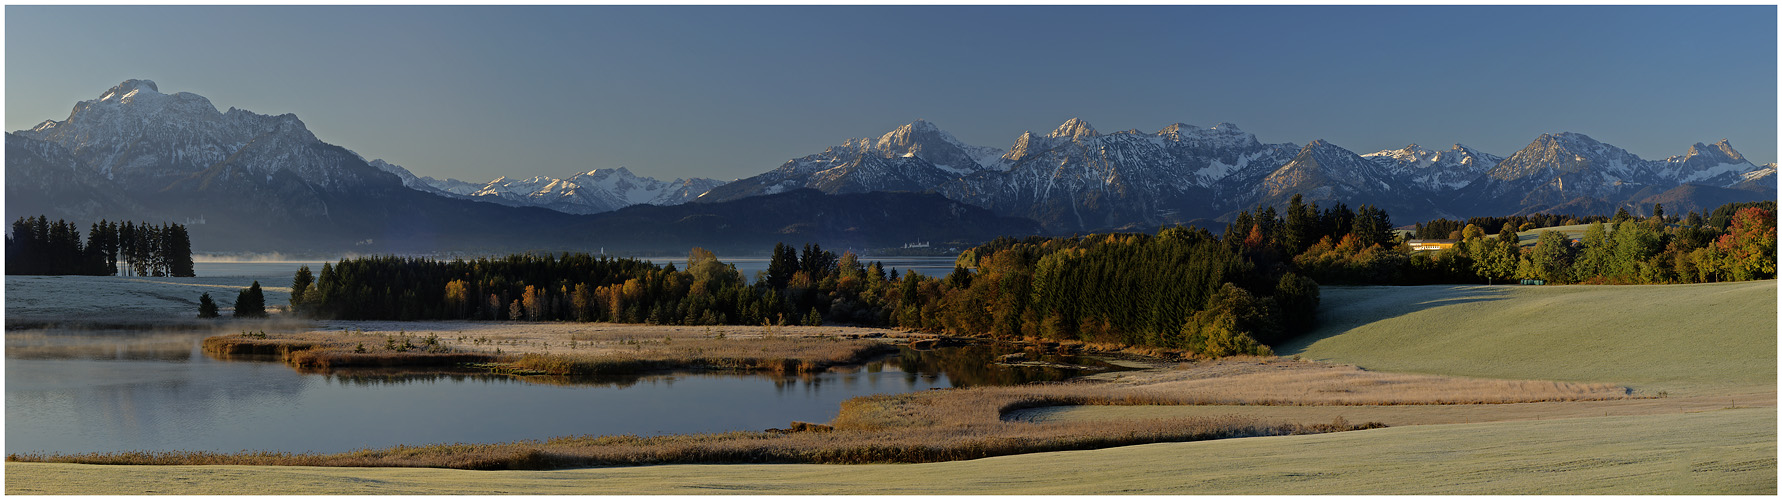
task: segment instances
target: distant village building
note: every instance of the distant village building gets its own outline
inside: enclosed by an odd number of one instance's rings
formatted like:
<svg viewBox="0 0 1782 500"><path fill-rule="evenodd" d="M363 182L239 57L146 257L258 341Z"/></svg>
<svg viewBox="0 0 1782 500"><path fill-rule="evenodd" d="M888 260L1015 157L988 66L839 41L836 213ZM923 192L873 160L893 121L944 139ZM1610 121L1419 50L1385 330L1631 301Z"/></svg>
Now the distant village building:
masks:
<svg viewBox="0 0 1782 500"><path fill-rule="evenodd" d="M906 249L921 248L926 248L930 247L930 243L926 242L918 241L919 242L905 243L902 248Z"/></svg>
<svg viewBox="0 0 1782 500"><path fill-rule="evenodd" d="M1433 251L1452 248L1459 240L1447 239L1414 239L1406 241L1412 251Z"/></svg>

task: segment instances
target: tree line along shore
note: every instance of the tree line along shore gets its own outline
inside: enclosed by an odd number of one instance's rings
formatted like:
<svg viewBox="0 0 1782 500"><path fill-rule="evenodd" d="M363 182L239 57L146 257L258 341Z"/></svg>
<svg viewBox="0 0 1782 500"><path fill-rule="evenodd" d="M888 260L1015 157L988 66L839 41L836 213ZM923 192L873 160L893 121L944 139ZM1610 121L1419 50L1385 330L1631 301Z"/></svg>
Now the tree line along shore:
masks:
<svg viewBox="0 0 1782 500"><path fill-rule="evenodd" d="M1412 285L1489 283L1518 278L1558 283L1680 283L1764 279L1775 277L1775 202L1729 204L1707 215L1626 217L1594 222L1576 241L1557 231L1541 231L1533 246L1521 247L1515 224L1580 222L1574 217L1478 218L1457 231L1457 243L1437 252L1413 251L1393 230L1389 215L1371 205L1352 211L1340 203L1326 209L1294 198L1283 216L1270 207L1240 214L1222 235L1185 227L1166 227L1155 233L1120 233L1065 237L1000 238L961 253L952 272L940 277L889 269L847 251L839 256L814 244L775 246L767 269L751 279L704 249L694 248L682 266L583 254L530 254L447 262L423 258L369 257L324 264L318 275L301 268L293 279L291 307L297 315L319 319L380 320L457 319L495 321L554 321L705 325L853 325L1002 340L1068 341L1158 349L1205 357L1271 353L1271 346L1304 332L1316 323L1320 284ZM1435 221L1420 227L1438 233L1458 221ZM1496 237L1489 237L1478 224L1503 223Z"/></svg>

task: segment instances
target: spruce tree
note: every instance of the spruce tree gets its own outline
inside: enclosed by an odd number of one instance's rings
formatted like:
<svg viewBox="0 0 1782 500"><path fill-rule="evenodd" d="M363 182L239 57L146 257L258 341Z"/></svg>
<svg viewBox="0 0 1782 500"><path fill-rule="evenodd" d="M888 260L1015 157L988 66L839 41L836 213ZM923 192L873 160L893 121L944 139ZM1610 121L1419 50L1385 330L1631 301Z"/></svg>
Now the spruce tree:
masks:
<svg viewBox="0 0 1782 500"><path fill-rule="evenodd" d="M169 268L169 275L177 277L194 277L195 273L189 234L185 226L169 223L167 231L168 242L164 246L168 252L165 258Z"/></svg>
<svg viewBox="0 0 1782 500"><path fill-rule="evenodd" d="M267 316L264 306L264 297L260 286L256 279L249 288L242 290L238 295L235 305L233 316L240 318L262 318Z"/></svg>
<svg viewBox="0 0 1782 500"><path fill-rule="evenodd" d="M207 292L201 295L199 302L199 308L198 317L207 319L219 317L218 307Z"/></svg>
<svg viewBox="0 0 1782 500"><path fill-rule="evenodd" d="M1290 201L1286 216L1286 221L1282 232L1281 239L1286 254L1291 256L1300 254L1317 241L1322 235L1318 234L1318 213L1315 205L1309 206L1303 203L1301 195L1296 193Z"/></svg>
<svg viewBox="0 0 1782 500"><path fill-rule="evenodd" d="M775 247L770 261L767 268L767 283L769 287L776 289L784 289L787 283L800 269L797 252L794 248L783 243L778 243Z"/></svg>
<svg viewBox="0 0 1782 500"><path fill-rule="evenodd" d="M294 277L292 284L292 289L290 303L293 312L297 312L301 311L306 300L305 296L313 281L313 277L310 270L306 264L298 269Z"/></svg>

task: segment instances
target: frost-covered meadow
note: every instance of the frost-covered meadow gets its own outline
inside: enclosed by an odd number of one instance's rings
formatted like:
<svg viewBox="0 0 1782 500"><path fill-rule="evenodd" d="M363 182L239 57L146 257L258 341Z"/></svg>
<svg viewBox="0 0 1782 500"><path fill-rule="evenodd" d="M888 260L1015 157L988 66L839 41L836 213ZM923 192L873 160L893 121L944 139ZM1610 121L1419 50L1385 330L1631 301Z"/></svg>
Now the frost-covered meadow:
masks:
<svg viewBox="0 0 1782 500"><path fill-rule="evenodd" d="M297 267L306 263L197 263L197 277L43 276L5 276L5 317L8 323L27 322L159 322L192 318L196 316L200 294L208 292L226 317L230 313L238 292L257 280L261 285L269 311L289 303L290 281ZM309 264L313 270L319 269L319 264Z"/></svg>

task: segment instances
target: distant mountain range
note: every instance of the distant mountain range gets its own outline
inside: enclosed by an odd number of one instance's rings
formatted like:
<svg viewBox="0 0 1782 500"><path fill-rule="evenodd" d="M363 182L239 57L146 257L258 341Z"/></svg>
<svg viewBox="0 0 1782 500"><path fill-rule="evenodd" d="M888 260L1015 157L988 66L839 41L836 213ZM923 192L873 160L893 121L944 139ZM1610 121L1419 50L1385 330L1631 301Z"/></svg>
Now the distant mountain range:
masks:
<svg viewBox="0 0 1782 500"><path fill-rule="evenodd" d="M769 172L715 188L698 199L703 202L731 200L803 187L829 192L912 191L934 192L1007 215L1032 218L1053 232L1079 232L1106 229L1151 229L1166 224L1228 221L1238 211L1262 205L1282 207L1295 193L1317 203L1373 204L1387 209L1401 223L1435 218L1555 212L1602 214L1624 207L1637 212L1655 202L1664 202L1673 212L1710 209L1724 202L1776 198L1775 165L1753 166L1724 140L1712 145L1697 143L1684 155L1650 161L1577 133L1547 134L1506 158L1457 144L1446 150L1428 150L1416 145L1361 155L1319 139L1303 146L1266 143L1226 122L1205 129L1177 122L1152 134L1134 130L1102 134L1083 120L1071 119L1044 136L1023 132L1007 150L966 145L930 123L918 121L873 139L854 139L815 155L794 159Z"/></svg>
<svg viewBox="0 0 1782 500"><path fill-rule="evenodd" d="M1432 218L1545 212L1603 214L1663 203L1671 213L1710 209L1725 202L1776 199L1776 165L1752 165L1724 139L1663 160L1647 160L1577 133L1546 134L1505 158L1460 145L1436 151L1414 146L1362 155L1319 139L1308 144L1265 143L1228 122L1202 128L1177 122L1152 133L1131 130L1102 134L1083 120L1071 119L1045 135L1023 132L1008 149L967 145L933 124L919 120L879 136L853 139L736 182L639 177L625 168L593 170L563 178L496 179L481 184L416 176L404 168L318 140L295 115L267 116L233 108L220 113L206 98L188 93L162 94L151 80L128 80L73 108L69 118L6 134L7 211L86 221L104 218L190 222L196 249L293 249L425 252L444 249L651 249L693 244L712 246L783 239L894 247L906 241L972 242L1003 234L1066 233L1116 229L1150 230L1179 222L1218 228L1238 211L1262 205L1283 206L1295 193L1317 203L1377 204L1402 225Z"/></svg>
<svg viewBox="0 0 1782 500"><path fill-rule="evenodd" d="M695 245L733 254L766 254L775 242L817 242L836 249L893 247L915 240L971 244L1006 234L1034 234L1040 229L1031 221L1009 218L937 196L908 193L834 196L808 190L726 203L656 207L641 203L675 203L703 193L710 180L659 181L635 176L625 169L599 170L562 179L537 178L524 183L491 182L466 191L448 181L430 183L395 166L319 140L293 115L267 116L233 108L221 113L203 96L187 93L162 94L152 80L129 80L75 106L67 118L6 135L6 210L12 217L43 214L84 224L104 219L182 222L188 225L196 251L278 251L292 253L392 253L549 251L570 250L680 254ZM581 216L536 206L601 213Z"/></svg>
<svg viewBox="0 0 1782 500"><path fill-rule="evenodd" d="M598 169L560 179L544 176L521 179L510 179L504 176L479 184L452 179L441 180L430 177L418 177L402 167L380 160L372 160L369 164L384 171L397 175L408 188L441 195L518 207L539 207L575 214L591 214L607 212L634 205L677 205L691 200L726 182L707 178L676 179L669 181L637 176L624 167L613 169Z"/></svg>

